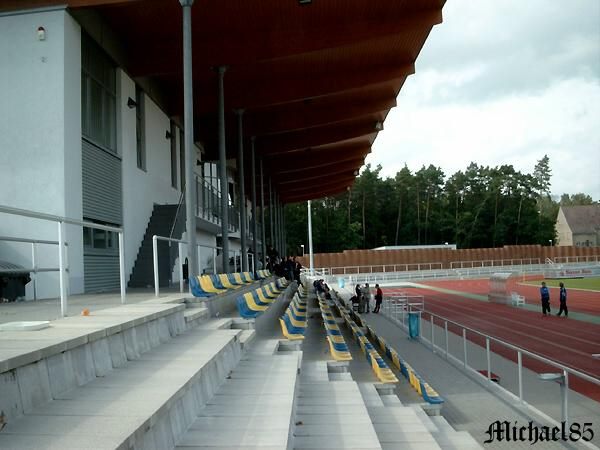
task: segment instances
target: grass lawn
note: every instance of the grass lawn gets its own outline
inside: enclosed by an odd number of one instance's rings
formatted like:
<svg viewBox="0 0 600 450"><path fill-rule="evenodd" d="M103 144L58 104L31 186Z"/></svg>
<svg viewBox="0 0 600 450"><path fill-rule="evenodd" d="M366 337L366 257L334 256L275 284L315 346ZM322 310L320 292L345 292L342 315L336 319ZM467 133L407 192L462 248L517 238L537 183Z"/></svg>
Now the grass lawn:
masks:
<svg viewBox="0 0 600 450"><path fill-rule="evenodd" d="M595 277L591 278L586 278L564 279L558 280L550 279L546 279L546 284L550 287L559 287L559 282L563 282L566 288L581 289L593 291L600 291L600 277ZM522 284L534 285L539 286L542 281L538 281L534 282L527 282Z"/></svg>

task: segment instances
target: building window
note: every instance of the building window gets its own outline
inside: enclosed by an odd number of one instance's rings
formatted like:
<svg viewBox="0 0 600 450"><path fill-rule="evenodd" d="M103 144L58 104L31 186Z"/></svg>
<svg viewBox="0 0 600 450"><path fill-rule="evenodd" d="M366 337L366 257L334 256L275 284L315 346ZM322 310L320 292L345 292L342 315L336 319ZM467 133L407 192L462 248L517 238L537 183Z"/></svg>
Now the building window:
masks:
<svg viewBox="0 0 600 450"><path fill-rule="evenodd" d="M177 137L176 128L175 124L171 121L170 126L170 133L171 137L170 148L171 175L171 184L173 188L177 189L178 185L177 184Z"/></svg>
<svg viewBox="0 0 600 450"><path fill-rule="evenodd" d="M116 72L115 65L102 49L87 34L82 33L81 45L82 67L82 81L81 85L82 93L82 134L87 140L116 155Z"/></svg>
<svg viewBox="0 0 600 450"><path fill-rule="evenodd" d="M84 248L88 249L109 250L118 250L118 240L115 232L92 228L87 227L83 227L83 238Z"/></svg>
<svg viewBox="0 0 600 450"><path fill-rule="evenodd" d="M136 111L136 149L137 167L142 170L146 171L146 157L145 140L144 117L144 94L141 88L136 85L136 104L137 102Z"/></svg>

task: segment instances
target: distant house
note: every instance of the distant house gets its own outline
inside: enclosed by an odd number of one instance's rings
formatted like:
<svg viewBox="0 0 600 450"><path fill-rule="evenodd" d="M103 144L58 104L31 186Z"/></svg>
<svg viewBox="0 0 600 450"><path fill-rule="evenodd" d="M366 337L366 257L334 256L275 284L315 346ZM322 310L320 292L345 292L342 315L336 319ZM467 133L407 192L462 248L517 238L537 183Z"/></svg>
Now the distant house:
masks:
<svg viewBox="0 0 600 450"><path fill-rule="evenodd" d="M573 206L561 206L557 218L556 225L556 229L558 241L557 245L562 246L596 247L600 246L600 203L595 205Z"/></svg>

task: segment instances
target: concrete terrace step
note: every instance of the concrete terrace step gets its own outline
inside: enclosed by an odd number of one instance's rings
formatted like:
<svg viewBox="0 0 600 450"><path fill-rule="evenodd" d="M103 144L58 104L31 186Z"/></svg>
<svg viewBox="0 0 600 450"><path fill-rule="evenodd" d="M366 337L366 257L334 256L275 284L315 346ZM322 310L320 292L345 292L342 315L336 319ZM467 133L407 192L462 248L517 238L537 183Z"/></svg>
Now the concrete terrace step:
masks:
<svg viewBox="0 0 600 450"><path fill-rule="evenodd" d="M302 373L301 382L302 383L309 381L321 381L329 383L327 361L304 361L303 359L301 369Z"/></svg>
<svg viewBox="0 0 600 450"><path fill-rule="evenodd" d="M111 371L105 376L56 396L54 400L34 410L6 426L0 435L0 448L95 449L136 448L172 448L176 440L193 420L193 416L210 397L220 382L240 359L239 330L210 330L196 329L174 338L158 347L143 353L140 358Z"/></svg>
<svg viewBox="0 0 600 450"><path fill-rule="evenodd" d="M207 308L201 307L193 308L184 310L184 318L188 329L194 328L199 325L205 321L209 318L209 312Z"/></svg>
<svg viewBox="0 0 600 450"><path fill-rule="evenodd" d="M396 395L392 394L393 395L383 395L380 397L382 401L385 406L402 406L402 404L398 397Z"/></svg>
<svg viewBox="0 0 600 450"><path fill-rule="evenodd" d="M352 381L343 381L337 382L304 380L305 373L301 375L303 382L300 387L297 399L296 418L296 425L294 429L294 449L370 449L377 450L381 449L375 430L372 425L361 392L357 383ZM312 367L318 368L319 364Z"/></svg>
<svg viewBox="0 0 600 450"><path fill-rule="evenodd" d="M376 389L372 383L358 383L358 386L365 404L367 407L371 407L384 406L380 396Z"/></svg>
<svg viewBox="0 0 600 450"><path fill-rule="evenodd" d="M261 353L248 353L219 389L216 394L199 413L187 432L177 444L177 449L201 448L238 449L286 449L289 445L290 431L294 401L294 395L297 378L298 355L289 354L273 354L268 357ZM264 376L272 371L277 371L276 377Z"/></svg>
<svg viewBox="0 0 600 450"><path fill-rule="evenodd" d="M256 337L256 330L252 329L248 330L242 330L240 334L240 341L243 350L246 350L248 346L252 344L254 341Z"/></svg>
<svg viewBox="0 0 600 450"><path fill-rule="evenodd" d="M441 449L453 450L474 449L481 449L483 448L467 431L453 431L455 432L443 433L444 432L433 433L433 435Z"/></svg>
<svg viewBox="0 0 600 450"><path fill-rule="evenodd" d="M233 324L233 319L231 318L222 318L218 319L213 319L207 322L200 325L200 328L207 329L214 329L212 330L221 329L230 329L232 324Z"/></svg>

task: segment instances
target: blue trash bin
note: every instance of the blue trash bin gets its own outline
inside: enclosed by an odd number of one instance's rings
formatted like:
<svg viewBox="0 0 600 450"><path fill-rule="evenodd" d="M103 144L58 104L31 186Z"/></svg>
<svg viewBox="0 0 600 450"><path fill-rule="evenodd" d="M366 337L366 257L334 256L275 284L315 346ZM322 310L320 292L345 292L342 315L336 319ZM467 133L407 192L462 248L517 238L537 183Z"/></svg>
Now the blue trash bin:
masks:
<svg viewBox="0 0 600 450"><path fill-rule="evenodd" d="M408 314L409 336L410 339L414 339L419 337L420 327L420 314L416 312L412 312Z"/></svg>

